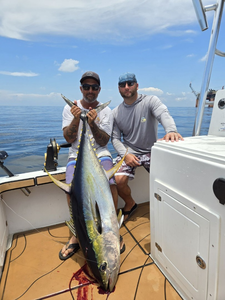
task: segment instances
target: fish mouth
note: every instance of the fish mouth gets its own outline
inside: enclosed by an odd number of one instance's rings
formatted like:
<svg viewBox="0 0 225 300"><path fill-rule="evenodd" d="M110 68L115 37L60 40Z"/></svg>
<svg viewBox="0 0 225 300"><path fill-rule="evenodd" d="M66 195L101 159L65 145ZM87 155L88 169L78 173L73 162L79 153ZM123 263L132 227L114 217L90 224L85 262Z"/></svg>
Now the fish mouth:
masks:
<svg viewBox="0 0 225 300"><path fill-rule="evenodd" d="M115 288L115 284L116 284L115 280L114 280L110 277L109 276L108 283L108 289L106 289L110 292L113 292Z"/></svg>

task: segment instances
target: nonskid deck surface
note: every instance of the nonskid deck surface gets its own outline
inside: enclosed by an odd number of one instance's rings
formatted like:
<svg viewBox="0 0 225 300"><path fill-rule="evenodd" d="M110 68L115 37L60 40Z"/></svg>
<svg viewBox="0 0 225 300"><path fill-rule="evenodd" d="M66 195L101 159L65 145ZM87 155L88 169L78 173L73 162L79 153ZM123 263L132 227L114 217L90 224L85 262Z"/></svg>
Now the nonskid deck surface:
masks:
<svg viewBox="0 0 225 300"><path fill-rule="evenodd" d="M177 300L181 298L162 274L149 256L150 250L150 234L149 203L141 204L126 224L121 227L120 232L126 245L126 250L121 256L121 265L117 283L114 292L107 294L100 290L97 283L95 283L85 271L86 262L80 250L69 259L63 262L58 258L58 254L63 245L69 240L70 233L68 227L64 224L57 225L42 229L14 235L12 246L7 253L4 269L0 285L0 300L14 300L18 299L25 300L41 299L68 300L72 299L85 300L113 299L136 300L150 299L159 300Z"/></svg>

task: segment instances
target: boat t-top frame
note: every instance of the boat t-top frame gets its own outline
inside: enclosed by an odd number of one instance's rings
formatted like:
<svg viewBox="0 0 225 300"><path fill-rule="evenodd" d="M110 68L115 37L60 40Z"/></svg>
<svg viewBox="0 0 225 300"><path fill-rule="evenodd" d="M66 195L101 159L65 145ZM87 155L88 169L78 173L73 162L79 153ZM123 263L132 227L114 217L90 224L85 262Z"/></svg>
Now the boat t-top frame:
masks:
<svg viewBox="0 0 225 300"><path fill-rule="evenodd" d="M204 112L209 85L215 53L220 56L225 57L225 52L220 51L216 48L220 27L223 12L224 2L225 0L220 0L215 4L210 5L206 6L203 6L201 0L192 0L202 32L208 28L207 20L205 12L214 10L214 17L211 34L207 55L206 63L201 90L199 98L199 104L197 110L195 122L193 131L193 135L196 136L200 135L201 126Z"/></svg>

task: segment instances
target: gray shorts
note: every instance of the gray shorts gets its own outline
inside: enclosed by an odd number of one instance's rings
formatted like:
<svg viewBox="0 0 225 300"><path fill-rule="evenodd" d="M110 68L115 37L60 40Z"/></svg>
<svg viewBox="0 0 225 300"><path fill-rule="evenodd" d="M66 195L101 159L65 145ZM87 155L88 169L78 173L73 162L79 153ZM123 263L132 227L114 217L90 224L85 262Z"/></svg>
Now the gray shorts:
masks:
<svg viewBox="0 0 225 300"><path fill-rule="evenodd" d="M131 167L126 164L124 160L122 164L122 165L117 171L115 175L116 176L120 175L124 175L129 177L129 179L133 179L135 176L135 171L137 167ZM134 155L139 159L140 165L141 166L143 166L149 173L150 171L150 167L151 153L146 153L148 154L138 155ZM116 163L118 163L122 158L122 157L118 155L116 159Z"/></svg>
<svg viewBox="0 0 225 300"><path fill-rule="evenodd" d="M74 158L70 158L68 161L66 168L66 183L69 184L70 184L73 178L74 171L74 167L76 163L75 159ZM101 164L102 166L106 171L111 169L112 167L113 169L113 162L111 158L112 157L106 156L102 157L100 157L99 160L101 160ZM116 184L114 176L109 179L109 184L111 185Z"/></svg>

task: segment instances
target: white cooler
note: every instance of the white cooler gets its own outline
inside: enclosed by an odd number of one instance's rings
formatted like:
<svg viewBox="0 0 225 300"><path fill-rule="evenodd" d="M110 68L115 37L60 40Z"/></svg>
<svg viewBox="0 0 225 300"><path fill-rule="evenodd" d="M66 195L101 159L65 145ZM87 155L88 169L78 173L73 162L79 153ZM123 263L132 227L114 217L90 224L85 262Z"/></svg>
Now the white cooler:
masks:
<svg viewBox="0 0 225 300"><path fill-rule="evenodd" d="M225 170L225 137L210 136L191 137L179 142L166 142L162 141L155 143L152 149L150 180L150 212L151 234L151 256L160 269L184 299L205 300L225 300L225 294Z"/></svg>

